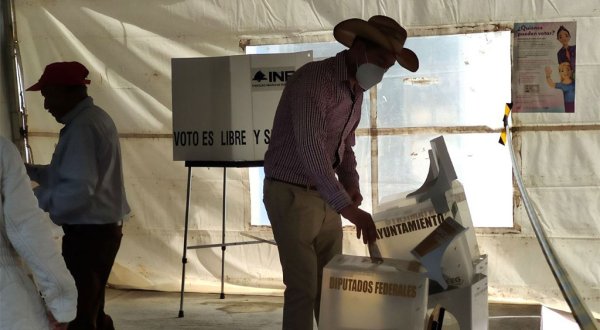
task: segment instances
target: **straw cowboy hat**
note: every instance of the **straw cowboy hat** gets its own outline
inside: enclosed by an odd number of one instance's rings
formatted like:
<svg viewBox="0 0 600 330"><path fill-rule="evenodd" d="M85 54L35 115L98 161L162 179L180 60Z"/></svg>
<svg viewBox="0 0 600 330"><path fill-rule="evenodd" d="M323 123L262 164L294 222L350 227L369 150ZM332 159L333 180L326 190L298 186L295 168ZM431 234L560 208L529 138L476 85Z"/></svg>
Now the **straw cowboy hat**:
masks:
<svg viewBox="0 0 600 330"><path fill-rule="evenodd" d="M394 53L397 61L401 66L413 72L417 71L419 64L418 58L414 52L409 49L403 47L408 33L394 19L381 15L372 16L368 21L356 18L349 19L341 22L334 27L333 33L336 40L347 47L351 46L356 36L358 36L371 41Z"/></svg>

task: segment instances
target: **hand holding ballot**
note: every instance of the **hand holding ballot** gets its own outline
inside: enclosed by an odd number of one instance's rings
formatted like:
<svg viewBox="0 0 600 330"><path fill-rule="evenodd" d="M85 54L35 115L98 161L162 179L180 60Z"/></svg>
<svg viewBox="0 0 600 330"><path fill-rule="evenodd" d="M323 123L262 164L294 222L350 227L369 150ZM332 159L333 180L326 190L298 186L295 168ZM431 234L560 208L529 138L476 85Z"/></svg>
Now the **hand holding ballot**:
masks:
<svg viewBox="0 0 600 330"><path fill-rule="evenodd" d="M376 235L376 229L371 215L368 213L360 209L354 205L350 205L341 210L341 215L343 216L351 222L356 226L357 238L363 238L363 242L366 244L375 242L377 238Z"/></svg>

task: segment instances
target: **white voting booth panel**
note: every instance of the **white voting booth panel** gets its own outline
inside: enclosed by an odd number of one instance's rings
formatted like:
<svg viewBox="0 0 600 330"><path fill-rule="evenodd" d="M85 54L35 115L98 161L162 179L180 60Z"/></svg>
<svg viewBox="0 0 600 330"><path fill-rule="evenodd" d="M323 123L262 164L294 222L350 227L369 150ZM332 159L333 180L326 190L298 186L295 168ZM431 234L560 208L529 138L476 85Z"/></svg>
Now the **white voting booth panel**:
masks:
<svg viewBox="0 0 600 330"><path fill-rule="evenodd" d="M368 329L372 330L395 329L423 329L427 310L427 302L428 282L423 268L416 262L409 262L384 258L382 263L375 263L368 257L345 255L336 255L324 268L323 274L319 326L320 330L361 330Z"/></svg>
<svg viewBox="0 0 600 330"><path fill-rule="evenodd" d="M268 146L275 111L287 79L301 66L312 61L312 51L284 54L263 54L197 58L172 58L173 147L173 159L185 161L220 161L229 162L262 161Z"/></svg>

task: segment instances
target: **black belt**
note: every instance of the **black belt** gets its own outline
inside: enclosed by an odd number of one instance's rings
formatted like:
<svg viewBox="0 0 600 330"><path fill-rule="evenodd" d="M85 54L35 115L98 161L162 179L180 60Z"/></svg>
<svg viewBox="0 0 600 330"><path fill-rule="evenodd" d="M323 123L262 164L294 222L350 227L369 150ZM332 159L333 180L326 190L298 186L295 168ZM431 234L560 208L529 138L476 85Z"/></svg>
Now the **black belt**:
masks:
<svg viewBox="0 0 600 330"><path fill-rule="evenodd" d="M73 233L78 232L86 232L105 231L109 231L122 227L122 220L115 223L101 224L63 224L62 227L65 233L69 232Z"/></svg>
<svg viewBox="0 0 600 330"><path fill-rule="evenodd" d="M311 190L317 190L317 187L313 185L301 184L294 183L278 179L274 178L266 178L269 180L276 182L287 184L302 188L302 189Z"/></svg>

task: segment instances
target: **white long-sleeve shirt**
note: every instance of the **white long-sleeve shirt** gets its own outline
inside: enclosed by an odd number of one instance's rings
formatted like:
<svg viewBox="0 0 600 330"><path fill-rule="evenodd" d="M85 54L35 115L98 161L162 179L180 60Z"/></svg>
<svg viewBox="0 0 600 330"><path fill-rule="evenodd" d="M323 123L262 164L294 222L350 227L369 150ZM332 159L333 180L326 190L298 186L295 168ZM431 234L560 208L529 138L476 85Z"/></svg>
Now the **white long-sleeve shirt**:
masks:
<svg viewBox="0 0 600 330"><path fill-rule="evenodd" d="M16 148L9 140L0 137L0 190L1 194L0 205L0 274L0 329L49 329L45 310L38 291L42 294L48 309L59 322L68 322L76 316L77 292L74 281L67 269L56 242L51 237L51 222L39 207L32 191L30 181L26 174L22 159ZM24 270L19 259L23 260L31 271L37 285L36 289Z"/></svg>
<svg viewBox="0 0 600 330"><path fill-rule="evenodd" d="M34 191L41 208L49 213L52 221L58 225L69 224L108 224L120 221L130 210L125 193L119 140L115 124L107 113L99 107L95 106L91 97L87 97L59 120L66 125L61 129L59 140L49 165L27 167L29 176L40 184Z"/></svg>

